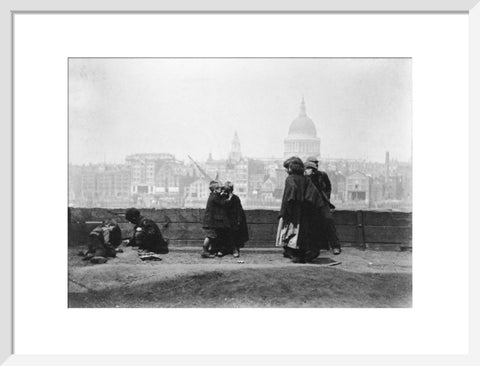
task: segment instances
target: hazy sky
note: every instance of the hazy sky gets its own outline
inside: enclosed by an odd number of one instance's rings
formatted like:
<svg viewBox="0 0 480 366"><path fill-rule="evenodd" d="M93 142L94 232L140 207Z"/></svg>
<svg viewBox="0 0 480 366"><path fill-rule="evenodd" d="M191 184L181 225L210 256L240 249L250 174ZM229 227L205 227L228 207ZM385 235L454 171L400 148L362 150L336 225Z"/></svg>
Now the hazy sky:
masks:
<svg viewBox="0 0 480 366"><path fill-rule="evenodd" d="M411 59L69 59L69 134L70 162L74 164L93 162L123 162L127 154L146 152L170 152L183 161L189 155L199 160L206 159L210 151L214 158L225 158L229 152L235 129L239 134L243 155L250 157L283 156L283 141L287 134L290 123L297 117L302 95L305 99L307 114L315 123L321 142L321 156L336 158L363 158L383 162L387 149L392 157L406 162L411 156Z"/></svg>

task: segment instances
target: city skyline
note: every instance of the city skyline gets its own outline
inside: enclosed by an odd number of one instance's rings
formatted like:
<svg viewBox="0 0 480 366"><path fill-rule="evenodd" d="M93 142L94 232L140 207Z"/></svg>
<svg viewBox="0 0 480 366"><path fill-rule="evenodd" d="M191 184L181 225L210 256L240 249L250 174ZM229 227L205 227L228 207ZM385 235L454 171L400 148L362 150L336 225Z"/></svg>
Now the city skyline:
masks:
<svg viewBox="0 0 480 366"><path fill-rule="evenodd" d="M229 160L212 159L205 162L196 162L190 166L176 160L169 154L135 154L127 157L128 164L120 165L72 165L69 176L69 205L79 207L122 207L134 205L139 207L176 208L192 207L201 208L205 206L209 190L208 186L211 179L234 182L236 193L241 199L245 207L252 209L266 208L279 209L286 176L281 159L271 160L245 160L238 153L237 144L233 144ZM338 160L319 165L321 169L327 171L330 178L332 191L331 201L339 208L355 208L372 209L383 208L408 210L411 206L411 164L390 160L388 152L384 163Z"/></svg>
<svg viewBox="0 0 480 366"><path fill-rule="evenodd" d="M117 161L110 161L106 159L102 161L89 161L77 163L69 161L69 165L75 166L102 165L127 165L127 157L134 155L147 155L151 154L153 155L170 154L174 156L175 160L186 163L187 166L193 164L189 158L181 159L167 151L150 151L148 152L133 152L123 157L123 160ZM320 162L325 161L356 161L360 162L363 161L369 163L383 163L385 160L385 154L382 160L370 160L362 158L354 159L356 158L346 158L322 156L319 160ZM244 159L259 160L276 160L281 161L285 159L280 156L254 156L256 157L242 155ZM222 156L216 156L212 155L213 160L229 160L229 153L228 151ZM396 161L400 163L406 163L410 164L412 163L411 159L405 160L401 160L390 154L391 161ZM204 159L197 159L193 156L191 156L196 162L203 163L207 162L209 158L208 156ZM388 150L384 152L389 154Z"/></svg>
<svg viewBox="0 0 480 366"><path fill-rule="evenodd" d="M188 154L200 161L205 161L210 153L217 159L227 158L235 131L239 134L243 156L254 158L282 157L284 140L291 122L298 116L301 98L305 98L307 115L313 120L321 143L321 157L328 159L351 159L383 162L386 150L390 152L391 159L411 161L411 59L70 59L69 88L69 162L73 164L104 163L125 163L125 156L137 153L172 153L179 160L188 161Z"/></svg>

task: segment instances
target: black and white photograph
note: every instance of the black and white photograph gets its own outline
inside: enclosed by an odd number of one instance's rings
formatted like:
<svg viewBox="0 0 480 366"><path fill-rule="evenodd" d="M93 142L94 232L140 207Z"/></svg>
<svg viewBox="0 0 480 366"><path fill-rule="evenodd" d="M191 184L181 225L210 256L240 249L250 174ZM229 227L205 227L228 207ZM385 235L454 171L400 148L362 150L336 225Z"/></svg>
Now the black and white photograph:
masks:
<svg viewBox="0 0 480 366"><path fill-rule="evenodd" d="M412 308L412 58L144 58L136 57L118 58L72 57L68 61L68 308Z"/></svg>

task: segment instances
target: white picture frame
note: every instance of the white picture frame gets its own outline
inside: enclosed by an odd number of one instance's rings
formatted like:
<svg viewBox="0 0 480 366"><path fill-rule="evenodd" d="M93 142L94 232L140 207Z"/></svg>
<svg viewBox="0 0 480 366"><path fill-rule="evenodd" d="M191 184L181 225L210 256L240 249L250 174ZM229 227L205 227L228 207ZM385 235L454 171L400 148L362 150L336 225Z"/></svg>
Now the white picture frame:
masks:
<svg viewBox="0 0 480 366"><path fill-rule="evenodd" d="M130 364L134 362L141 364L157 364L161 362L175 363L179 362L208 364L258 362L278 362L282 363L299 362L316 365L320 362L342 363L359 362L367 364L397 364L414 361L439 364L474 364L478 353L475 348L479 330L478 311L479 306L478 285L479 274L476 259L479 248L473 244L479 241L479 234L474 231L476 214L473 209L479 198L472 188L479 185L479 177L475 169L478 165L478 145L479 127L473 121L478 121L480 114L477 100L480 96L479 72L480 56L480 7L477 0L463 1L447 0L440 2L423 0L415 1L391 1L386 4L381 1L364 1L360 4L354 1L324 1L320 3L312 1L300 1L290 4L262 1L253 1L227 5L219 1L205 1L200 4L193 1L174 2L170 1L159 4L152 1L140 1L135 4L126 4L99 0L92 3L67 4L57 1L42 0L41 4L24 2L17 4L13 1L7 1L1 4L2 27L6 31L1 33L2 47L7 57L2 57L2 73L4 82L0 87L2 94L0 111L3 115L1 126L2 150L2 166L11 179L3 178L2 183L2 196L1 219L3 231L8 233L0 265L2 273L0 279L2 298L0 311L0 346L0 361L7 365L44 364L52 365L59 364L101 363ZM305 356L300 359L296 356L269 357L238 356L234 357L228 356L207 357L185 356L66 356L59 350L58 355L46 356L34 356L18 355L14 353L13 336L15 329L13 321L14 304L13 259L15 245L12 219L15 208L11 195L16 186L12 176L15 168L13 164L12 147L14 128L13 102L14 82L12 75L13 31L14 15L23 12L89 12L94 13L99 11L118 12L247 12L330 12L334 13L375 12L379 13L398 12L468 12L470 24L469 40L470 54L469 79L470 83L469 108L470 148L469 159L470 175L469 240L470 338L469 354L465 356L359 356L355 359L350 356Z"/></svg>

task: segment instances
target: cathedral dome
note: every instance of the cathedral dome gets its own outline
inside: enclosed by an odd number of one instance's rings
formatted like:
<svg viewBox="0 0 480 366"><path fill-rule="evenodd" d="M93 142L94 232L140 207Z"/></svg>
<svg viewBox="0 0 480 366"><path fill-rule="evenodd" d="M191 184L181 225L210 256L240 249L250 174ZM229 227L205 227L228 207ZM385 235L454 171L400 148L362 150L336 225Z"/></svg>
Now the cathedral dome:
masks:
<svg viewBox="0 0 480 366"><path fill-rule="evenodd" d="M287 158L293 156L298 156L304 159L309 156L320 156L320 138L318 138L316 128L314 123L306 114L305 102L302 97L299 116L291 123L288 135L284 140L284 157Z"/></svg>
<svg viewBox="0 0 480 366"><path fill-rule="evenodd" d="M302 135L310 137L316 137L316 130L315 126L313 122L309 117L305 116L306 117L298 116L291 124L289 130L289 135Z"/></svg>
<svg viewBox="0 0 480 366"><path fill-rule="evenodd" d="M299 116L293 121L290 126L288 136L300 136L312 138L317 138L317 133L316 128L313 121L306 115L306 111L305 104L304 100L302 99Z"/></svg>

